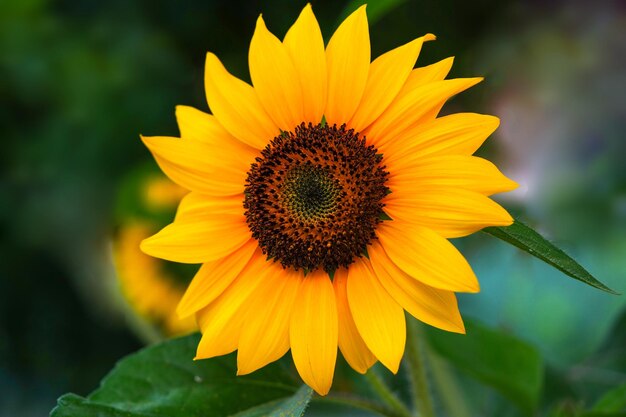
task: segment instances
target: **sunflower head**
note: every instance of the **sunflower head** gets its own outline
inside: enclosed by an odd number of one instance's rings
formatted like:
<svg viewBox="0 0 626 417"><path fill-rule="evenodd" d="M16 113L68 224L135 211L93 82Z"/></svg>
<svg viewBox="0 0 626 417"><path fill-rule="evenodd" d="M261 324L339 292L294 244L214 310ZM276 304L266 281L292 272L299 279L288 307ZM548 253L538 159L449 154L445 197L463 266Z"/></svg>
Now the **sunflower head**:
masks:
<svg viewBox="0 0 626 417"><path fill-rule="evenodd" d="M381 164L382 156L352 129L348 130L343 126L316 125L303 123L292 132L286 132L274 138L252 165L248 173L244 195L245 216L253 238L257 240L264 254L279 261L283 267L296 270L311 271L321 268L330 274L340 267L347 267L366 251L366 247L375 237L375 230L384 213L382 200L388 192L385 182L388 174Z"/></svg>
<svg viewBox="0 0 626 417"><path fill-rule="evenodd" d="M207 54L205 88L211 115L183 105L176 109L181 138L143 137L165 174L190 192L181 201L175 221L142 243L142 249L150 255L184 263L203 263L177 308L181 317L195 315L203 335L197 351L197 359L237 352L238 374L250 373L281 357L290 349L297 369L304 381L322 395L330 391L338 348L355 371L363 373L377 360L396 373L405 347L405 310L419 320L448 331L465 332L454 292L478 292L478 283L468 263L447 238L466 236L484 227L511 224L512 217L488 196L517 186L488 161L471 155L498 126L498 118L468 112L437 117L447 99L480 82L481 78L445 79L453 63L451 58L430 65L414 68L423 43L435 39L430 33L371 60L368 26L365 5L344 20L326 46L311 6L307 5L282 40L271 34L260 16L249 49L250 85L231 75L214 54Z"/></svg>

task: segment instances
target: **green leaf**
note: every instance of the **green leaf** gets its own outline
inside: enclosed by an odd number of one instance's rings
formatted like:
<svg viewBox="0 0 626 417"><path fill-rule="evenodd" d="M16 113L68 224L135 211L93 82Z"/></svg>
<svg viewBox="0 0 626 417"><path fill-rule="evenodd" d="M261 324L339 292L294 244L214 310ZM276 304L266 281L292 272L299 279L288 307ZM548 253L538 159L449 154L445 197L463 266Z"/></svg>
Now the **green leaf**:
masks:
<svg viewBox="0 0 626 417"><path fill-rule="evenodd" d="M298 417L302 416L311 399L313 392L308 386L303 385L295 394L283 402L279 408L275 408L269 415L269 417Z"/></svg>
<svg viewBox="0 0 626 417"><path fill-rule="evenodd" d="M596 279L592 275L573 259L565 253L532 229L516 219L512 225L505 227L491 227L483 229L483 231L502 240L523 250L533 256L556 268L567 275L594 287L613 294L619 294Z"/></svg>
<svg viewBox="0 0 626 417"><path fill-rule="evenodd" d="M595 412L614 413L621 412L626 415L626 383L624 383L603 395L593 407L591 412Z"/></svg>
<svg viewBox="0 0 626 417"><path fill-rule="evenodd" d="M285 400L278 403L266 403L237 414L236 417L301 417L304 413L311 399L313 393L312 389L305 385L303 385L294 395Z"/></svg>
<svg viewBox="0 0 626 417"><path fill-rule="evenodd" d="M368 21L371 26L387 14L391 12L396 8L406 2L406 0L350 0L344 10L340 15L340 21L342 21L350 14L363 4L367 4L367 11Z"/></svg>
<svg viewBox="0 0 626 417"><path fill-rule="evenodd" d="M298 389L298 385L279 363L274 363L248 376L236 376L236 361L233 355L205 360L193 361L199 338L197 334L165 342L142 350L121 360L102 382L100 388L85 398L70 393L59 398L57 407L51 412L51 417L188 417L223 416L251 417L264 416L288 416L301 417L312 395L311 389L305 386Z"/></svg>
<svg viewBox="0 0 626 417"><path fill-rule="evenodd" d="M473 321L466 320L466 335L462 335L444 332L431 328L427 329L430 343L435 352L446 358L457 367L477 379L493 387L525 410L533 410L537 406L541 389L543 376L543 365L540 355L533 347L511 335L488 328Z"/></svg>

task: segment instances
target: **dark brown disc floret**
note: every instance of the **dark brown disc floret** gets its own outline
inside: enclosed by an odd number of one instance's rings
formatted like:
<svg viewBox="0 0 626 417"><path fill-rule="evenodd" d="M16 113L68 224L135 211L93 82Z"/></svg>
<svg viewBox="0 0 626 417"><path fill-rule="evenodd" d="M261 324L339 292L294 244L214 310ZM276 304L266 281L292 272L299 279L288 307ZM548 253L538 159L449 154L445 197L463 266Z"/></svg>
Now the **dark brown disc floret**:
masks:
<svg viewBox="0 0 626 417"><path fill-rule="evenodd" d="M346 267L363 254L368 243L376 238L375 230L383 215L383 205L382 200L389 191L385 184L388 174L381 162L383 157L357 133L342 126L315 125L303 123L292 132L285 132L273 139L251 166L246 182L244 206L247 223L254 237L265 254L270 258L274 258L287 268L302 269L306 272L322 267L329 273L333 273L338 267Z"/></svg>

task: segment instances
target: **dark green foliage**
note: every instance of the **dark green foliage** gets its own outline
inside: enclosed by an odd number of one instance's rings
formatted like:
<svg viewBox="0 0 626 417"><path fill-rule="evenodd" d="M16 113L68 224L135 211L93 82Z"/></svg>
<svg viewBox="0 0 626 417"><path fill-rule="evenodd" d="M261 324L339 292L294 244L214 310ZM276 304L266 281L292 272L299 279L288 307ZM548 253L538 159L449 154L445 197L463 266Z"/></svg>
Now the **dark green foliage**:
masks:
<svg viewBox="0 0 626 417"><path fill-rule="evenodd" d="M52 417L94 416L103 417L194 417L235 415L250 417L266 415L299 417L303 413L313 392L307 387L298 388L298 384L277 364L270 365L248 376L237 377L235 359L233 355L208 360L192 361L199 339L198 335L191 335L144 349L120 361L110 374L103 380L100 388L84 399L71 393L61 397L58 405L51 413Z"/></svg>

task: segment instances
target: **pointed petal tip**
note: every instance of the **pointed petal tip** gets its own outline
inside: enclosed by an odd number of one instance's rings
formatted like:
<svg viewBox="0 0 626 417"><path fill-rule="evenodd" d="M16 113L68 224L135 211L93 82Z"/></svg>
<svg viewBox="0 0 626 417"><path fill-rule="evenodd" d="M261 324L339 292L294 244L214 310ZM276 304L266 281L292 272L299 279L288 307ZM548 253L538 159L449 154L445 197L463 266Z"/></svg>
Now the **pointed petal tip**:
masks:
<svg viewBox="0 0 626 417"><path fill-rule="evenodd" d="M199 342L197 349L196 347L196 352L194 358L193 356L193 361L199 361L197 360L207 359L207 356L201 355L199 352L200 348L200 344Z"/></svg>
<svg viewBox="0 0 626 417"><path fill-rule="evenodd" d="M350 19L362 15L367 21L367 12L366 14L367 3L360 6L347 16L342 23Z"/></svg>
<svg viewBox="0 0 626 417"><path fill-rule="evenodd" d="M428 33L423 36L423 40L424 42L429 41L433 41L437 39L436 35L435 35L431 33Z"/></svg>
<svg viewBox="0 0 626 417"><path fill-rule="evenodd" d="M477 279L476 278L473 282L469 282L466 287L461 290L457 291L459 292L472 293L479 293L480 291L480 285Z"/></svg>
<svg viewBox="0 0 626 417"><path fill-rule="evenodd" d="M187 303L182 304L185 300L185 298L183 295L183 299L178 303L176 310L176 314L179 319L184 319L190 316L196 312L197 311L189 310L189 309L187 305L186 306Z"/></svg>
<svg viewBox="0 0 626 417"><path fill-rule="evenodd" d="M302 9L296 21L296 23L299 19L306 18L308 19L312 17L314 19L315 19L315 15L313 11L311 3L309 1Z"/></svg>
<svg viewBox="0 0 626 417"><path fill-rule="evenodd" d="M306 385L307 385L315 391L318 395L322 396L326 396L329 392L331 388L332 384L332 380L329 382L321 381L317 380L319 381L304 381Z"/></svg>
<svg viewBox="0 0 626 417"><path fill-rule="evenodd" d="M263 18L263 14L261 13L260 13L256 21L256 25L258 29L259 26L264 27L266 26Z"/></svg>
<svg viewBox="0 0 626 417"><path fill-rule="evenodd" d="M392 361L388 359L384 361L379 358L379 360L383 366L385 366L391 373L395 375L398 373L400 364L402 359L404 355L404 350L401 355L396 359Z"/></svg>
<svg viewBox="0 0 626 417"><path fill-rule="evenodd" d="M223 64L219 58L215 53L211 52L207 52L205 59L205 75L206 77L208 71L212 69L220 69L224 71L226 71L226 69Z"/></svg>
<svg viewBox="0 0 626 417"><path fill-rule="evenodd" d="M191 106L187 105L177 104L179 105L175 105L175 115L177 119L181 118L182 115L183 117L185 112L199 112L199 110Z"/></svg>
<svg viewBox="0 0 626 417"><path fill-rule="evenodd" d="M217 67L219 68L223 68L223 66L221 62L217 56L213 53L211 52L207 52L205 59L205 80L209 73L209 72Z"/></svg>
<svg viewBox="0 0 626 417"><path fill-rule="evenodd" d="M449 325L445 327L436 326L436 325L421 322L431 327L433 327L442 331L447 332L459 334L466 334L466 330L462 319L461 317L458 322L449 322L448 321Z"/></svg>
<svg viewBox="0 0 626 417"><path fill-rule="evenodd" d="M507 177L507 178L509 181L509 189L506 191L511 191L515 190L520 187L519 183ZM513 221L513 220L511 217L511 225Z"/></svg>
<svg viewBox="0 0 626 417"><path fill-rule="evenodd" d="M238 364L238 367L236 372L236 376L241 376L246 375L250 373L251 373L251 371L244 369Z"/></svg>
<svg viewBox="0 0 626 417"><path fill-rule="evenodd" d="M461 323L460 321L458 331L451 330L454 332L460 334L466 334L466 330L463 322L461 319Z"/></svg>
<svg viewBox="0 0 626 417"><path fill-rule="evenodd" d="M449 70L453 65L454 64L455 56L451 56L449 57L444 59L440 61L440 65L444 66L442 67L447 67L449 72Z"/></svg>
<svg viewBox="0 0 626 417"><path fill-rule="evenodd" d="M154 236L152 236L145 239L140 242L140 250L145 254L150 256L154 256L152 253L152 245Z"/></svg>
<svg viewBox="0 0 626 417"><path fill-rule="evenodd" d="M457 323L454 323L454 326L450 326L442 330L453 333L460 334L466 334L466 330L463 322L462 319Z"/></svg>
<svg viewBox="0 0 626 417"><path fill-rule="evenodd" d="M361 368L357 369L351 365L351 368L355 371L360 374L365 375L369 369L370 368L365 369Z"/></svg>
<svg viewBox="0 0 626 417"><path fill-rule="evenodd" d="M505 226L509 226L514 223L514 218L508 213L509 212L505 210L503 211L507 214L506 215L503 219L504 224L502 225Z"/></svg>
<svg viewBox="0 0 626 417"><path fill-rule="evenodd" d="M158 146L158 142L163 139L163 137L155 136L150 136L140 135L141 140L148 149L152 151L153 146Z"/></svg>

